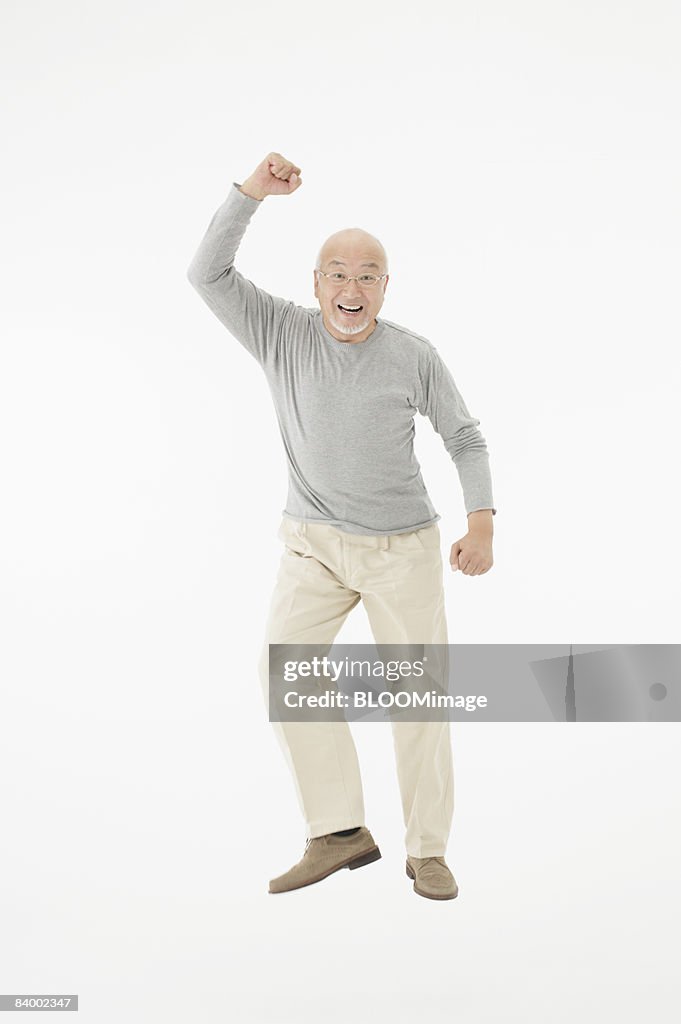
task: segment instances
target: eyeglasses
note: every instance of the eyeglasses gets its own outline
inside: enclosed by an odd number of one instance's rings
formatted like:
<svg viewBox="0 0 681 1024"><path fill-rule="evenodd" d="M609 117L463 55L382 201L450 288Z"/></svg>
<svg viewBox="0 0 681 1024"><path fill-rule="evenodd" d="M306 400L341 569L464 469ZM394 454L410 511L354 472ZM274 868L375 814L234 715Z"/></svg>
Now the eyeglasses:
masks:
<svg viewBox="0 0 681 1024"><path fill-rule="evenodd" d="M336 272L326 273L316 268L319 274L330 279L334 283L340 285L344 285L351 280L356 280L360 286L374 286L380 280L388 276L386 274L378 276L373 274L363 274L355 277L351 277L342 272Z"/></svg>

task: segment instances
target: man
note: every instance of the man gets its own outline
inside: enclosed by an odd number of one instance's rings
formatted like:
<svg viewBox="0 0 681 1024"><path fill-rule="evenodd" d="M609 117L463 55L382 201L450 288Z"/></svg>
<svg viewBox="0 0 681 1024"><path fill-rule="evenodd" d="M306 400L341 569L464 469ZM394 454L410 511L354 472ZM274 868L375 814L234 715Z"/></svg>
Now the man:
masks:
<svg viewBox="0 0 681 1024"><path fill-rule="evenodd" d="M269 644L323 644L328 651L351 609L362 600L377 644L447 644L439 519L428 495L413 450L415 412L428 416L456 465L468 517L468 532L451 546L450 564L467 575L481 575L492 567L493 501L487 447L438 352L428 340L379 316L389 278L387 258L381 242L357 227L337 232L323 244L314 273L314 293L320 309L302 307L261 290L233 267L236 251L250 219L268 195L291 195L302 183L300 167L272 151L240 186L237 182L212 219L186 275L211 310L264 369L272 394L288 461L289 489L279 535L285 547L272 600L259 667L264 696L269 699ZM289 871L270 882L269 892L284 892L316 882L345 866L353 869L380 858L380 851L365 824L362 787L354 742L346 721L273 723L293 776L308 833L304 857ZM458 886L444 859L454 807L449 721L391 723L405 826L406 870L418 894L432 899L453 899Z"/></svg>

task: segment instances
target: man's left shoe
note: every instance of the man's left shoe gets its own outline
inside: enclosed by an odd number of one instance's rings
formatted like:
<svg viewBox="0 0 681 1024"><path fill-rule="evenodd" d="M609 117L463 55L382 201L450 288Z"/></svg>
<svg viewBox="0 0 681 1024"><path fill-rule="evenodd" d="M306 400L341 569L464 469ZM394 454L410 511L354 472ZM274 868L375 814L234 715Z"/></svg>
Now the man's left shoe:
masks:
<svg viewBox="0 0 681 1024"><path fill-rule="evenodd" d="M418 894L427 898L441 900L454 899L458 893L458 885L442 856L419 858L408 856L406 862L406 872L409 878L414 879L414 891Z"/></svg>

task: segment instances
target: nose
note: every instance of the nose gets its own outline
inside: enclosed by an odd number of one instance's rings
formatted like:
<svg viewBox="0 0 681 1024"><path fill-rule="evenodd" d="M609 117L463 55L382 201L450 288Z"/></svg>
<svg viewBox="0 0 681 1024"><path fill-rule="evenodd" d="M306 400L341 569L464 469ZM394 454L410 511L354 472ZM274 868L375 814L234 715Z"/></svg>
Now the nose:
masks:
<svg viewBox="0 0 681 1024"><path fill-rule="evenodd" d="M361 292L358 286L356 281L352 280L356 287L350 289L351 280L348 280L345 285L342 291L342 296L354 296L361 295Z"/></svg>

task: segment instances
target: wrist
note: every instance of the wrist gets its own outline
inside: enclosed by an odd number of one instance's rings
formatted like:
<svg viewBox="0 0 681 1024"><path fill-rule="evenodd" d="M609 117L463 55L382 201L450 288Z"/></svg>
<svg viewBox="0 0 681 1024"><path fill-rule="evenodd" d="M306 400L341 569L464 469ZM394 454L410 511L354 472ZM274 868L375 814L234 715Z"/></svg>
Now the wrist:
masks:
<svg viewBox="0 0 681 1024"><path fill-rule="evenodd" d="M244 194L258 201L262 201L265 197L265 195L261 193L252 185L248 179L243 184L239 186L239 190Z"/></svg>
<svg viewBox="0 0 681 1024"><path fill-rule="evenodd" d="M493 514L492 509L481 509L469 513L467 518L468 526L468 532L491 537L493 534Z"/></svg>

